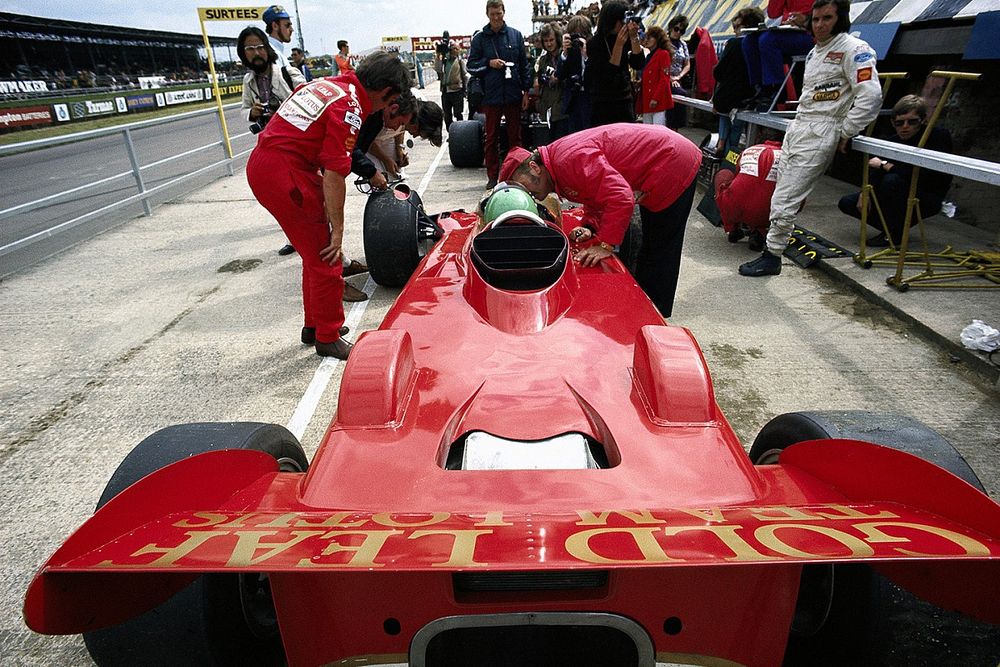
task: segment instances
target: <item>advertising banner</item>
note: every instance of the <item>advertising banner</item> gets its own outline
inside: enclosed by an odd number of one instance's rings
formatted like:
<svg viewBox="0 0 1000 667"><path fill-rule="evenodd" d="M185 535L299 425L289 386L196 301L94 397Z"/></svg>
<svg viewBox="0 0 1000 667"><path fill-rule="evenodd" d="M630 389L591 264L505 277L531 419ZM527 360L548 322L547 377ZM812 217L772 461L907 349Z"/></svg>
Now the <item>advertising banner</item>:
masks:
<svg viewBox="0 0 1000 667"><path fill-rule="evenodd" d="M46 106L35 106L31 107L20 107L4 109L0 109L0 127L6 128L22 126L45 124L51 124L53 120L51 110Z"/></svg>
<svg viewBox="0 0 1000 667"><path fill-rule="evenodd" d="M15 80L11 81L0 81L0 95L14 95L23 93L48 92L47 84L43 81L34 81Z"/></svg>
<svg viewBox="0 0 1000 667"><path fill-rule="evenodd" d="M78 119L96 116L106 115L115 113L116 109L114 101L109 100L94 101L90 100L72 102L71 109L72 119Z"/></svg>
<svg viewBox="0 0 1000 667"><path fill-rule="evenodd" d="M263 14L267 7L261 6L259 7L234 7L226 8L222 7L202 8L198 8L199 17L201 21L241 21L257 22L263 20Z"/></svg>
<svg viewBox="0 0 1000 667"><path fill-rule="evenodd" d="M117 113L127 113L128 109L126 101L124 97L115 97L114 100L116 107Z"/></svg>
<svg viewBox="0 0 1000 667"><path fill-rule="evenodd" d="M414 53L427 52L431 52L435 51L436 45L443 37L442 36L434 36L412 37L412 49ZM468 51L471 46L472 35L456 35L450 37L450 41L458 42L464 51Z"/></svg>
<svg viewBox="0 0 1000 667"><path fill-rule="evenodd" d="M204 92L201 88L195 89L176 91L165 91L163 94L165 104L169 106L174 105L197 101L201 101L205 99Z"/></svg>
<svg viewBox="0 0 1000 667"><path fill-rule="evenodd" d="M67 104L53 104L53 111L55 115L55 119L60 122L66 122L71 120L69 109Z"/></svg>
<svg viewBox="0 0 1000 667"><path fill-rule="evenodd" d="M153 94L140 94L138 95L130 95L125 98L127 107L129 111L134 111L155 108L157 105Z"/></svg>

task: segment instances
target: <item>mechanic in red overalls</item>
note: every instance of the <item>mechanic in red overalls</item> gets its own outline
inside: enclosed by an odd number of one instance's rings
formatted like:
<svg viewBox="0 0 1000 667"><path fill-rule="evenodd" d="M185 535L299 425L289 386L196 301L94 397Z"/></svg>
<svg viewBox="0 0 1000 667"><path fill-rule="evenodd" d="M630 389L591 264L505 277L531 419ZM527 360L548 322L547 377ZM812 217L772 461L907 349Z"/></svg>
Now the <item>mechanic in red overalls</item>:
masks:
<svg viewBox="0 0 1000 667"><path fill-rule="evenodd" d="M581 226L571 231L571 239L580 242L595 236L600 241L581 250L576 256L582 266L594 266L611 256L623 239L630 222L635 204L639 204L642 226L642 238L635 279L663 316L671 315L679 270L684 233L695 190L695 180L702 158L700 149L681 135L663 126L628 123L616 123L578 132L541 147L533 153L521 148L511 149L500 171L500 180L522 184L538 201L553 193L585 206Z"/></svg>
<svg viewBox="0 0 1000 667"><path fill-rule="evenodd" d="M750 237L750 249L759 252L763 249L764 241L769 225L770 201L775 188L781 152L781 142L768 141L764 143L748 147L740 154L737 174L728 169L720 169L714 179L716 203L720 213L724 230L728 233L730 242L736 242L744 236L743 227L748 228Z"/></svg>
<svg viewBox="0 0 1000 667"><path fill-rule="evenodd" d="M411 86L408 70L392 53L377 53L365 59L356 71L334 78L321 78L299 87L281 106L267 125L250 157L246 171L249 184L257 200L275 217L301 258L303 265L302 287L304 312L303 343L314 343L317 355L347 359L352 345L341 337L344 320L343 304L342 249L346 179L351 169L351 155L363 120L370 113L381 110Z"/></svg>

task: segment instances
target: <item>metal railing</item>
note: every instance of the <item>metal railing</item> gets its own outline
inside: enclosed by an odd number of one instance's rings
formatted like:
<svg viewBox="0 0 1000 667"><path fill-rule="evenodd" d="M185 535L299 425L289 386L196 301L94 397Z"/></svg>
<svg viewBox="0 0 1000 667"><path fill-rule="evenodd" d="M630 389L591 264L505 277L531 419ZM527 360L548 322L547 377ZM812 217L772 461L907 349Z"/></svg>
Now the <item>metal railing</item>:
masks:
<svg viewBox="0 0 1000 667"><path fill-rule="evenodd" d="M1000 163L940 152L874 138L859 136L852 140L851 147L859 151L948 174L991 185L1000 185ZM795 115L795 112L772 112L767 114L745 111L739 111L735 117L750 124L785 131ZM674 96L674 101L712 114L712 105L710 101L681 96Z"/></svg>
<svg viewBox="0 0 1000 667"><path fill-rule="evenodd" d="M96 138L122 134L131 169L123 172L37 199L0 210L0 221L60 202L116 180L132 176L137 189L136 193L0 247L0 257L78 226L101 215L139 201L142 205L144 215L152 215L150 198L164 190L218 167L225 167L228 175L234 175L233 162L253 150L247 149L229 157L220 124L218 140L142 166L136 153L132 135L134 131L200 116L219 113L217 109L211 108L177 114L157 119L136 122L118 126L23 142L0 147L0 157L26 151L79 142ZM224 155L222 159L152 187L147 187L143 175L144 171L214 148L221 148ZM249 136L249 132L230 136L231 140ZM238 102L224 105L225 110L242 105Z"/></svg>

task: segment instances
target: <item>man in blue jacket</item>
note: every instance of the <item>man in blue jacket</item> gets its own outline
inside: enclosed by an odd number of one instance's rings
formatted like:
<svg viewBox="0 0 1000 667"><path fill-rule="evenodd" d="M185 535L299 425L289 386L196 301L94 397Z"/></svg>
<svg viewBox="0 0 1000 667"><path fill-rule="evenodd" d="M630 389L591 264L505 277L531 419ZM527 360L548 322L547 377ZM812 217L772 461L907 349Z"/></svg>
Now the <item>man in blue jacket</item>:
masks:
<svg viewBox="0 0 1000 667"><path fill-rule="evenodd" d="M480 78L483 84L484 94L481 109L486 116L485 133L485 160L488 178L487 189L496 186L500 166L498 141L501 119L506 118L509 149L521 145L521 133L520 114L528 106L528 91L531 86L531 77L522 34L517 30L507 25L504 20L505 8L502 0L487 0L486 11L489 23L473 38L467 68L470 75Z"/></svg>

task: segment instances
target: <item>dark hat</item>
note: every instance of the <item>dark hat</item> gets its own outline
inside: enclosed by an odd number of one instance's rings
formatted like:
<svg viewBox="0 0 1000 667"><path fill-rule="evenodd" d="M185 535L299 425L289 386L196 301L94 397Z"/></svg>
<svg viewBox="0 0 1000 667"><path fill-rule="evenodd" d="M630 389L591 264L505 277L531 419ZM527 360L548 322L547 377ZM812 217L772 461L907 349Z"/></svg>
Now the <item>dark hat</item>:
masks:
<svg viewBox="0 0 1000 667"><path fill-rule="evenodd" d="M290 19L290 16L282 6L278 5L271 5L263 12L263 20L265 24L269 24L274 21L280 19Z"/></svg>

